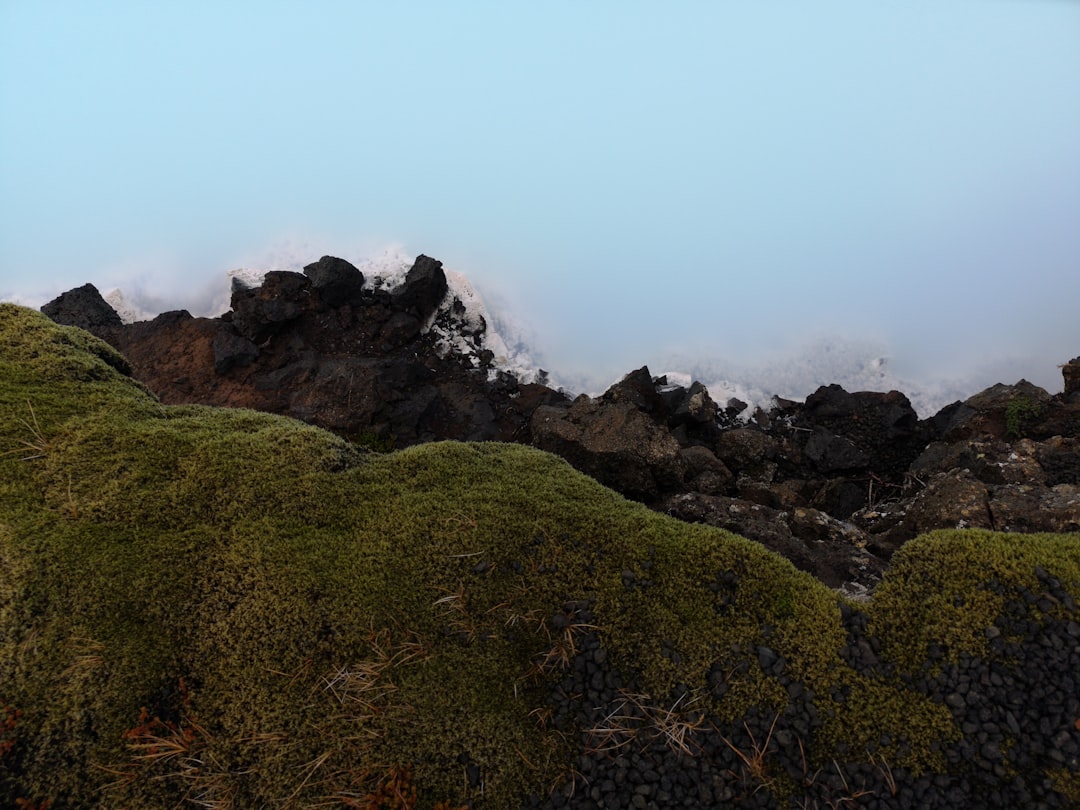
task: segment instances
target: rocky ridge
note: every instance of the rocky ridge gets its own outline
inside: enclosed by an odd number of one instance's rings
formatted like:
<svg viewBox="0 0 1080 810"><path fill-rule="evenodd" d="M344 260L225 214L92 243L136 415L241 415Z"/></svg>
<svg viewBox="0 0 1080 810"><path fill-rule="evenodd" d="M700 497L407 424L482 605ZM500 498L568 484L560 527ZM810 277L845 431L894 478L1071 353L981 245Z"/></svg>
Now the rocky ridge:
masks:
<svg viewBox="0 0 1080 810"><path fill-rule="evenodd" d="M743 402L715 403L701 383L677 386L641 367L597 397L570 397L538 381L526 382L499 368L486 340L488 327L449 287L440 262L420 255L399 286L385 290L344 260L327 256L297 272L272 271L257 288L234 282L230 311L219 318L195 318L185 311L165 312L151 321L125 324L91 284L72 290L41 308L52 320L86 329L110 343L129 359L134 375L167 404L193 403L250 408L297 417L379 450L444 439L524 442L559 455L603 484L680 519L723 527L760 542L853 597L873 591L893 552L917 534L939 528L975 527L1017 532L1080 532L1080 356L1062 366L1066 389L1056 396L1023 380L1013 385L996 385L921 420L903 393L849 392L835 385L821 387L802 402L783 401L747 417Z"/></svg>

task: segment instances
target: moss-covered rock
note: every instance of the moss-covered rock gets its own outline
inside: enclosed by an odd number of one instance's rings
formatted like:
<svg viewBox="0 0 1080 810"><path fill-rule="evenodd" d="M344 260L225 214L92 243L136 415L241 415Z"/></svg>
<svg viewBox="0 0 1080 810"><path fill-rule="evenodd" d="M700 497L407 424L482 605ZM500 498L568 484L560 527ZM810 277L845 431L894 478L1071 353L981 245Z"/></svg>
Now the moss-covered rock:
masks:
<svg viewBox="0 0 1080 810"><path fill-rule="evenodd" d="M126 375L124 359L85 332L56 326L30 309L0 306L0 802L51 800L51 807L366 806L411 779L422 808L443 800L496 808L523 806L574 780L582 756L605 759L604 740L624 751L647 742L685 756L713 757L732 790L793 797L826 790L825 764L862 763L882 774L949 773L948 751L963 735L956 711L918 681L933 645L948 649L938 669L966 656L990 655L986 633L1022 587L1038 593L1043 574L1080 596L1080 544L1076 535L1023 538L956 532L927 536L905 548L861 620L827 588L761 546L720 530L684 524L622 499L552 455L516 445L439 443L387 454L371 454L322 430L268 414L198 407L164 407ZM1076 764L1047 761L1009 766L1063 789L1075 783ZM569 684L599 682L594 695L611 694L614 708L593 706ZM1072 607L1059 600L1044 610L1048 619L1070 622ZM868 663L853 652L863 640L879 649Z"/></svg>

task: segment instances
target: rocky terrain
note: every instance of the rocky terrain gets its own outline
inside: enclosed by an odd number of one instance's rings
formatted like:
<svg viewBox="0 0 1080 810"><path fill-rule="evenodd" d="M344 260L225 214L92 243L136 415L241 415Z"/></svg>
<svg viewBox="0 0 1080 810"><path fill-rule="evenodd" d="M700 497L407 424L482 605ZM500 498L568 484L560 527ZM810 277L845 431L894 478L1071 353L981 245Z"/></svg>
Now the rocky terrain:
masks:
<svg viewBox="0 0 1080 810"><path fill-rule="evenodd" d="M741 402L715 403L703 385L676 386L640 367L598 397L570 397L539 382L524 382L497 368L495 355L483 346L486 324L469 315L449 288L440 262L420 255L400 286L388 291L367 283L360 271L344 260L326 256L298 272L270 271L257 289L235 285L229 312L219 318L193 318L186 311L166 312L151 321L125 324L91 285L72 290L42 308L55 322L87 328L129 359L134 375L167 404L194 403L251 408L298 418L375 449L399 448L440 439L510 441L530 444L562 456L579 470L630 498L687 521L719 526L763 543L828 584L855 597L873 591L894 551L915 535L938 528L985 528L1011 532L1080 532L1080 357L1063 364L1064 392L1054 396L1025 381L997 385L921 420L903 393L848 392L835 385L820 387L803 402L779 401L771 410L747 415Z"/></svg>

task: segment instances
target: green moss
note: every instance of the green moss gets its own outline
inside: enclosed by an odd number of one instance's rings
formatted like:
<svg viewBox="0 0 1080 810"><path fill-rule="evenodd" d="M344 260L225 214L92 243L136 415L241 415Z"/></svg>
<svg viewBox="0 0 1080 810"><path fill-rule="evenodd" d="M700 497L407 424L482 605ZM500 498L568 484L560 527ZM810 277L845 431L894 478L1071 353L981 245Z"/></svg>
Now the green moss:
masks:
<svg viewBox="0 0 1080 810"><path fill-rule="evenodd" d="M868 610L872 632L882 639L888 657L899 665L904 672L914 673L925 667L931 643L944 648L945 659L956 663L961 652L984 657L988 649L986 630L997 620L1007 599L1016 598L1018 588L1037 588L1036 568L1041 567L1077 594L1080 590L1080 536L1045 534L1016 535L973 530L932 532L907 543L893 556L889 569Z"/></svg>
<svg viewBox="0 0 1080 810"><path fill-rule="evenodd" d="M0 760L0 797L65 798L71 806L172 807L186 796L238 806L308 805L371 787L393 766L411 766L424 807L442 799L511 807L521 792L544 791L565 777L579 741L576 730L543 723L548 691L582 633L595 632L632 686L656 707L671 708L677 686L688 687L716 721L735 723L753 709L772 716L787 706L786 687L757 663L760 645L783 657L786 677L814 691L825 724L807 754L820 765L842 744L857 755L876 746L883 730L908 747L888 750L889 764L929 770L941 764L935 750L958 733L944 709L912 695L899 680L857 675L839 656L846 639L836 595L760 545L719 530L683 524L622 499L551 455L516 445L437 443L383 455L368 453L324 431L264 413L196 407L164 407L126 375L124 361L101 342L22 308L0 305L0 647L0 701L22 711L9 751ZM939 533L905 546L867 612L888 658L906 672L918 670L930 643L977 652L1003 598L984 583L1031 584L1038 563L1080 593L1076 538L1037 536L1022 543L983 533ZM590 605L590 626L560 631L551 620L573 601ZM484 796L464 786L458 757L466 752L482 770ZM139 746L151 731L180 747L175 757L162 760ZM720 700L707 699L706 677L715 664L727 673L728 690ZM841 684L848 689L843 703L829 697Z"/></svg>
<svg viewBox="0 0 1080 810"><path fill-rule="evenodd" d="M1022 438L1029 424L1039 416L1040 410L1039 404L1026 396L1020 395L1009 401L1005 409L1006 438L1012 438L1017 439Z"/></svg>

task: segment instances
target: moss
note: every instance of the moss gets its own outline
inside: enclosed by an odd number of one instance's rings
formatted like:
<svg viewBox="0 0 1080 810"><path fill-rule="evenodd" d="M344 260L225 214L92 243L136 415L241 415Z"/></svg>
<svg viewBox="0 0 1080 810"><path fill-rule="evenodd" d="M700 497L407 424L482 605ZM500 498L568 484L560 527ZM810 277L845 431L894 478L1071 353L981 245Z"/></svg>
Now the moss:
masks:
<svg viewBox="0 0 1080 810"><path fill-rule="evenodd" d="M913 674L922 670L929 659L930 645L943 648L945 659L955 664L961 653L984 657L988 650L987 629L997 621L1007 600L1016 598L1020 588L1036 589L1038 582L1036 571L1040 567L1065 584L1073 594L1080 593L1080 535L1031 534L1019 535L972 530L933 532L910 541L894 555L885 578L867 611L873 632L882 639L888 657L905 672Z"/></svg>
<svg viewBox="0 0 1080 810"><path fill-rule="evenodd" d="M329 433L287 419L248 411L163 406L126 375L122 358L85 333L55 326L38 313L0 305L0 453L0 497L0 701L22 711L0 758L0 797L66 798L69 806L173 807L186 796L244 807L312 803L376 788L392 767L410 768L423 808L439 800L511 807L522 792L544 792L567 775L578 741L575 730L541 723L548 693L581 633L596 633L627 680L657 706L671 706L680 688L705 697L710 669L721 667L729 688L707 706L715 721L735 723L752 710L773 717L787 705L786 686L759 665L757 650L765 645L784 661L784 676L814 692L825 723L807 754L824 764L841 744L856 754L875 746L883 730L908 746L887 751L891 766L934 769L938 744L958 733L943 709L914 696L897 677L857 675L839 654L847 639L835 593L754 542L708 527L686 525L624 500L551 455L518 445L437 443L386 454L370 454ZM1020 544L989 533L932 534L903 548L867 612L887 658L905 672L918 671L931 643L976 652L1004 597L985 583L1030 584L1038 563L1080 593L1076 538L1037 536ZM591 626L557 630L552 621L571 604L589 604ZM175 757L149 756L149 732L170 738ZM461 778L464 754L481 769L484 794ZM44 452L27 454L26 442L41 444Z"/></svg>
<svg viewBox="0 0 1080 810"><path fill-rule="evenodd" d="M1047 774L1057 792L1067 799L1075 806L1080 806L1080 775L1077 771L1064 768L1049 770Z"/></svg>
<svg viewBox="0 0 1080 810"><path fill-rule="evenodd" d="M1005 409L1006 438L1018 439L1023 437L1027 428L1040 415L1040 405L1027 396L1021 395L1010 400Z"/></svg>

